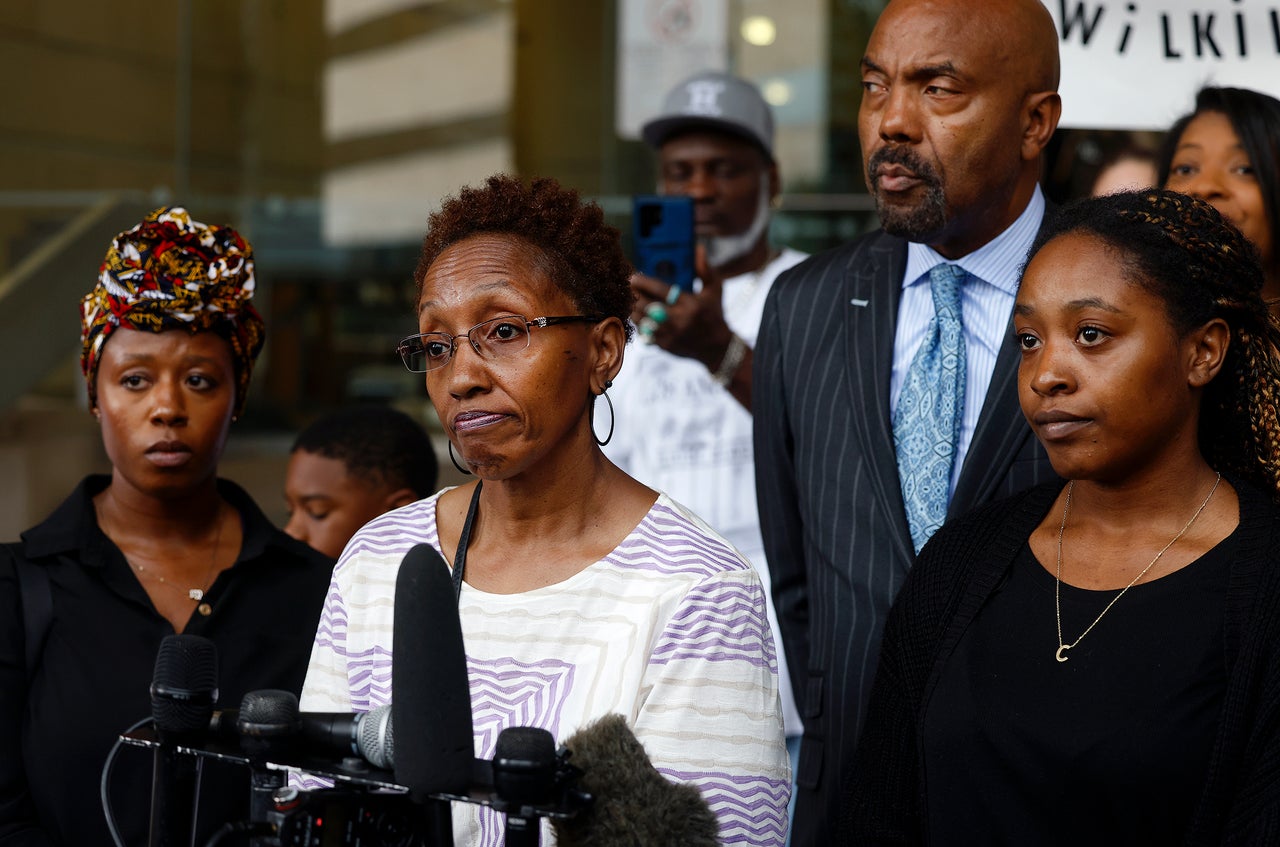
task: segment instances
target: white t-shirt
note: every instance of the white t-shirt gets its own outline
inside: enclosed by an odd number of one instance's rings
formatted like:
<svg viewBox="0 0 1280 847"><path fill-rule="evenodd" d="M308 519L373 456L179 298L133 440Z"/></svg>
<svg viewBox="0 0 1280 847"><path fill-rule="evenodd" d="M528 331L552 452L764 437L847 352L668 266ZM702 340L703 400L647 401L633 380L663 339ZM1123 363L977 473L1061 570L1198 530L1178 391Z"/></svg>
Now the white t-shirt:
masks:
<svg viewBox="0 0 1280 847"><path fill-rule="evenodd" d="M623 366L609 392L616 418L613 440L604 449L610 459L634 478L684 504L730 542L759 571L767 600L767 611L776 642L780 673L780 689L787 737L801 735L802 727L782 650L777 619L769 593L770 582L757 508L751 415L711 374L701 362L669 353L654 345L637 342L627 348ZM752 348L755 344L767 295L778 275L807 257L801 252L787 249L761 270L724 280L722 302L727 325ZM596 430L606 432L601 416L608 412L597 403Z"/></svg>
<svg viewBox="0 0 1280 847"><path fill-rule="evenodd" d="M611 713L622 714L658 770L671 779L696 784L719 819L722 844L784 844L790 783L776 684L777 667L765 617L763 591L755 573L726 542L679 505L662 495L638 525L609 555L558 584L519 594L490 594L464 583L458 604L470 682L476 756L492 758L498 733L510 725L547 728L559 743L588 722ZM437 495L380 516L356 533L338 562L321 618L300 704L308 712L365 711L390 702L395 577L406 552L418 542L440 548L436 519ZM500 845L503 834L499 815L486 808L456 802L453 806L455 840L458 845ZM303 778L303 788L319 784Z"/></svg>

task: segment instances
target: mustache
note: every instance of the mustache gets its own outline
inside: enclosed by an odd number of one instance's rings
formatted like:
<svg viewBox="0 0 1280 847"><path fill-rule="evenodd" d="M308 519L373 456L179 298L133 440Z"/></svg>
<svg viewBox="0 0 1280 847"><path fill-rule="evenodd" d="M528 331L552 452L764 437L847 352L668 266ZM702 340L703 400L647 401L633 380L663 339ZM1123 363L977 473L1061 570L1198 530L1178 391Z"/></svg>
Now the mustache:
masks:
<svg viewBox="0 0 1280 847"><path fill-rule="evenodd" d="M868 160L867 169L869 181L874 182L881 168L887 165L898 165L911 171L922 181L932 186L941 184L936 172L930 164L905 147L886 146L875 151Z"/></svg>

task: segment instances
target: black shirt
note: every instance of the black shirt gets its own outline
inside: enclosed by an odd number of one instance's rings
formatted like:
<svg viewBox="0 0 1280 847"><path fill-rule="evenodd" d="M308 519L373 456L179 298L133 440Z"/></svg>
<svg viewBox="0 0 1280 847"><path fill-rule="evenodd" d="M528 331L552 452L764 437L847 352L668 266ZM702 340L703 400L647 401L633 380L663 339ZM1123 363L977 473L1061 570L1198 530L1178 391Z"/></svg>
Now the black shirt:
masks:
<svg viewBox="0 0 1280 847"><path fill-rule="evenodd" d="M91 476L45 521L22 535L23 542L7 549L47 569L53 598L52 621L37 670L28 685L21 604L10 554L0 554L0 845L59 845L87 847L111 844L99 800L99 781L105 757L119 733L151 714L149 691L158 645L174 629L155 609L120 551L98 528L91 498L109 484L109 476ZM219 480L219 492L241 515L244 542L234 565L220 573L206 595L207 616L195 608L184 631L213 640L219 653L219 707L235 708L247 691L273 687L300 692L334 562L274 527L242 488ZM118 754L111 785L115 820L127 845L147 843L152 759L150 751L124 746ZM205 767L199 843L230 817L243 818L247 803L247 770L213 762Z"/></svg>
<svg viewBox="0 0 1280 847"><path fill-rule="evenodd" d="M1006 576L958 644L925 711L924 759L930 844L1153 845L1181 842L1204 784L1227 683L1223 633L1230 568L1237 546L1235 533L1193 563L1158 580L1132 587L1061 662L1056 661L1055 581L1025 545ZM1119 591L1087 591L1064 584L1061 589L1062 638L1073 643Z"/></svg>

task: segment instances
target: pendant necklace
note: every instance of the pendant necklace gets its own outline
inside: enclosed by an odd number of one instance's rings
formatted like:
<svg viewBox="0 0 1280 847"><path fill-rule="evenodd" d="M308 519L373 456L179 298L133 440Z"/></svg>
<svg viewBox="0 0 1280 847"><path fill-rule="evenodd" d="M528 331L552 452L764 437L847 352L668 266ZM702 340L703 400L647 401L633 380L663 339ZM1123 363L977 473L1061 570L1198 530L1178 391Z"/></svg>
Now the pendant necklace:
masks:
<svg viewBox="0 0 1280 847"><path fill-rule="evenodd" d="M1075 648L1125 593L1147 574L1169 548L1187 532L1207 506L1222 479L1220 471L1213 485L1205 499L1183 528L1160 550L1146 567L1108 603L1104 609L1074 642L1067 644L1063 641L1062 631L1060 599L1062 556L1063 537L1070 506L1074 480L1068 484L1064 508L1057 541L1057 556L1055 590L1055 608L1057 625L1058 647L1055 653L1056 662L1062 663L1068 660L1067 651Z"/></svg>
<svg viewBox="0 0 1280 847"><path fill-rule="evenodd" d="M158 572L149 569L137 563L127 559L130 565L140 576L145 575L155 580L166 587L185 593L192 601L199 603L204 599L206 591L212 579L213 573L216 566L224 522L221 517L222 509L219 505L217 520L217 527L209 567L202 585L186 589L170 581Z"/></svg>

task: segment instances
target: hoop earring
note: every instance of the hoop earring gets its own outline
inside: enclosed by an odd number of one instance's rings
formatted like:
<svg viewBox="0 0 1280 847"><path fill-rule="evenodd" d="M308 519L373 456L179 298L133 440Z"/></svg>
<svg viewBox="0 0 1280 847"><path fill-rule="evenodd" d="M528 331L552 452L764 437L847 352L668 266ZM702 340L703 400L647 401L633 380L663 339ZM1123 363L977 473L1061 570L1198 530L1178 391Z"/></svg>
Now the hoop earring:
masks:
<svg viewBox="0 0 1280 847"><path fill-rule="evenodd" d="M604 398L609 407L610 415L610 425L608 434L605 439L601 440L596 435L594 427L594 413L595 403L592 404L590 416L590 421L593 437L598 446L606 446L611 440L613 435L616 422L616 416L612 402L606 391L612 386L612 381L606 381L604 388L599 396Z"/></svg>
<svg viewBox="0 0 1280 847"><path fill-rule="evenodd" d="M469 469L460 464L455 456L452 441L447 441L449 456L455 468L465 475L473 475Z"/></svg>

